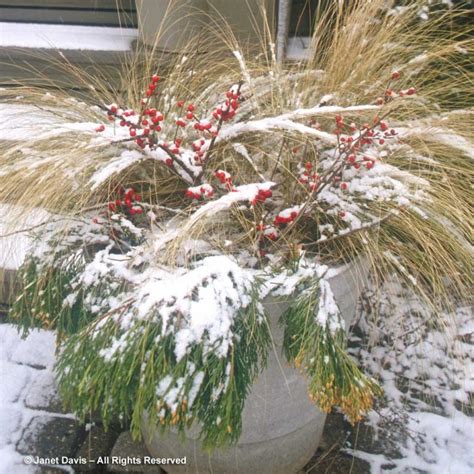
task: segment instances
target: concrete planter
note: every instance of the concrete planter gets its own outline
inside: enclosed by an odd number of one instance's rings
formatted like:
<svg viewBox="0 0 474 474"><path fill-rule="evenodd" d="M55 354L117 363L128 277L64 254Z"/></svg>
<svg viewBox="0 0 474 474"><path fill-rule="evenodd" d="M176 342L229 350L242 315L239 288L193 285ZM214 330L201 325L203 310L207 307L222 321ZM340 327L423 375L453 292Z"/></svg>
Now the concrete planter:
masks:
<svg viewBox="0 0 474 474"><path fill-rule="evenodd" d="M229 24L237 38L251 44L258 44L260 40L254 26L263 31L264 21L261 8L265 7L268 19L274 18L274 10L275 0L257 0L249 2L229 0L136 0L140 38L143 43L168 52L178 52L207 25L212 26L211 17L217 20L217 24L223 26L224 22ZM210 46L206 42L206 47Z"/></svg>
<svg viewBox="0 0 474 474"><path fill-rule="evenodd" d="M31 239L27 232L21 232L22 229L34 228L41 223L50 221L53 216L42 209L28 210L7 204L0 203L0 300L0 304L11 304L16 296L19 289L19 285L17 272L23 261L31 245ZM7 115L10 124L18 126L13 120L12 116ZM1 237L4 233L9 235L6 237ZM44 118L39 114L39 119Z"/></svg>
<svg viewBox="0 0 474 474"><path fill-rule="evenodd" d="M225 449L217 449L210 454L202 449L198 438L199 430L195 427L188 431L186 439L182 441L178 434L171 432L161 436L158 429L148 426L145 419L143 431L145 442L152 456L187 458L187 466L166 466L165 470L170 473L229 474L283 474L296 473L306 465L319 446L326 418L326 414L317 409L308 397L306 380L299 371L289 366L282 353L283 330L278 324L278 320L283 311L287 309L289 302L270 298L263 302L269 315L272 334L275 346L269 355L268 365L258 378L246 400L243 415L243 427L241 437L236 445ZM358 296L366 281L368 272L368 264L363 260L344 268L329 279L334 294L348 328L355 315Z"/></svg>

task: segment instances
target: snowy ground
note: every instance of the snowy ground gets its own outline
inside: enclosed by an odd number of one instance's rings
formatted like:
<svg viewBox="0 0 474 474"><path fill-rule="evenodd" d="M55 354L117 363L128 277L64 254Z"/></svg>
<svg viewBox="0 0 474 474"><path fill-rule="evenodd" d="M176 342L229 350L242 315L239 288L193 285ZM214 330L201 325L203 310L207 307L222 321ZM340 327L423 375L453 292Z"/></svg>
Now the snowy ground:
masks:
<svg viewBox="0 0 474 474"><path fill-rule="evenodd" d="M474 325L471 309L459 306L453 315L443 315L450 337L434 328L425 331L421 340L417 329L424 318L432 316L408 291L392 283L383 294L379 314L375 321L374 315L367 311L360 327L371 336L352 337L362 348L354 349L366 368L380 375L386 395L386 401L370 414L366 424L372 432L373 446L347 446L347 451L369 462L373 473L399 473L466 474L474 472L474 421L471 404L469 413L469 395L474 389ZM52 380L52 368L54 361L54 338L51 332L35 331L25 340L21 340L14 326L0 323L0 473L35 473L33 467L22 464L23 456L16 451L15 446L32 417L46 413L28 408L34 399L49 397L54 391ZM370 351L360 340L371 345Z"/></svg>
<svg viewBox="0 0 474 474"><path fill-rule="evenodd" d="M55 339L51 332L43 331L33 331L25 341L21 339L15 327L9 324L0 324L0 474L23 474L36 473L39 469L24 464L24 455L17 453L16 446L22 436L23 431L34 417L50 416L52 412L29 408L33 406L44 405L43 401L55 396L54 383L52 368L54 363ZM73 415L64 415L55 413L54 416L59 417L73 418Z"/></svg>
<svg viewBox="0 0 474 474"><path fill-rule="evenodd" d="M387 398L368 418L365 425L373 431L373 438L384 448L382 453L364 452L356 446L347 451L371 463L372 473L387 472L404 473L463 474L474 473L474 420L473 416L474 370L474 322L472 308L459 306L451 313L434 315L410 291L392 280L385 285L378 308L367 306L373 311L366 311L359 326L365 334L363 338L366 345L356 341L362 348L353 350L366 369L379 376ZM440 331L433 323L442 320L444 327ZM374 313L373 309L379 309L379 314Z"/></svg>

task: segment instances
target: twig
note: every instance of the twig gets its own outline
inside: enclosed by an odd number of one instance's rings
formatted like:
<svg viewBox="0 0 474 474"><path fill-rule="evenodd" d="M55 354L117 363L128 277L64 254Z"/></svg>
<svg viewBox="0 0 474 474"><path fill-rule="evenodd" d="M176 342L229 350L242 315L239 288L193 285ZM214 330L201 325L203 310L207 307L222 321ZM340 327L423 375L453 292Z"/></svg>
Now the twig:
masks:
<svg viewBox="0 0 474 474"><path fill-rule="evenodd" d="M203 175L205 171L205 167L216 143L216 141L223 124L223 113L220 117L218 124L216 132L212 138L208 148L204 157L202 161L203 163L201 172L198 175L196 179L197 181L201 181ZM237 91L238 95L243 84L242 79L238 84ZM230 104L229 107L230 109Z"/></svg>
<svg viewBox="0 0 474 474"><path fill-rule="evenodd" d="M159 144L156 146L166 152L171 159L179 164L182 169L187 173L190 179L195 183L199 176L199 174L197 178L194 173L192 171L178 156L162 145Z"/></svg>

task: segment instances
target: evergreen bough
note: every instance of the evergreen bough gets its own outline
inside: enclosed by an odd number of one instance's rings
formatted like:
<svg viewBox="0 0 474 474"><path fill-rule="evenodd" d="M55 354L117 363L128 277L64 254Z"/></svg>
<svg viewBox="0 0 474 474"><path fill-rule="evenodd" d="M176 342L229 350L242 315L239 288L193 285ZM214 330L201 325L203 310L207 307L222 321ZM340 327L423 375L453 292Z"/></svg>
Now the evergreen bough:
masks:
<svg viewBox="0 0 474 474"><path fill-rule="evenodd" d="M31 326L57 330L59 345L56 373L62 399L82 420L99 411L106 427L118 419L130 424L133 435L139 438L144 414L164 431L172 427L182 434L193 424L199 424L203 445L210 449L236 442L240 437L244 403L255 378L265 366L271 338L269 324L261 300L275 286L274 273L241 268L233 259L222 255L198 257L187 269L163 269L148 256L143 231L118 216L105 225L75 221L65 230L50 229L38 238L44 243L30 254L21 268L22 292L11 309L11 317L20 323L26 334ZM306 266L293 290L297 295L279 321L284 327L284 351L288 360L308 375L310 396L325 412L339 404L351 421L356 421L371 407L373 394L379 391L377 384L363 375L346 353L344 347L344 331L328 284L313 265L300 262L299 267ZM203 318L212 305L224 314L221 321L205 321L207 327L196 336L192 318L195 307ZM164 287L173 294L162 293Z"/></svg>

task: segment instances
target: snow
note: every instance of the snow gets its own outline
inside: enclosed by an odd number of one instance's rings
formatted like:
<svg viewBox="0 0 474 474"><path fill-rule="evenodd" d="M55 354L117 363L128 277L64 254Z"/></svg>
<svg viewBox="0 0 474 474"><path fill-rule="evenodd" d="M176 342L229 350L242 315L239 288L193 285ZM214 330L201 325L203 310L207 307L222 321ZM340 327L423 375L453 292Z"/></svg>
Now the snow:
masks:
<svg viewBox="0 0 474 474"><path fill-rule="evenodd" d="M335 301L333 292L328 281L323 278L319 281L320 295L318 306L318 311L316 315L316 321L324 328L328 323L331 334L335 334L339 329L343 329L342 325L343 321L339 314L339 309Z"/></svg>
<svg viewBox="0 0 474 474"><path fill-rule="evenodd" d="M0 47L43 48L51 49L70 50L111 51L130 51L133 43L138 37L138 30L130 28L99 27L72 25L56 25L48 24L0 22Z"/></svg>
<svg viewBox="0 0 474 474"><path fill-rule="evenodd" d="M230 208L234 204L238 202L245 201L251 202L257 195L260 189L261 191L269 190L276 184L272 182L265 182L263 183L252 183L235 187L232 191L217 199L206 203L190 216L182 230L184 235L187 235L193 227L193 226L214 215L222 211Z"/></svg>
<svg viewBox="0 0 474 474"><path fill-rule="evenodd" d="M15 269L19 267L23 261L24 257L31 246L31 240L26 232L21 231L51 220L51 214L39 209L29 211L26 219L23 213L15 206L0 203L0 268L7 269Z"/></svg>
<svg viewBox="0 0 474 474"><path fill-rule="evenodd" d="M112 176L117 174L134 164L138 163L146 158L146 156L136 150L124 150L120 156L112 160L106 165L102 167L90 177L91 190L95 190Z"/></svg>
<svg viewBox="0 0 474 474"><path fill-rule="evenodd" d="M77 117L72 117L68 112L47 104L36 105L28 104L6 103L0 103L0 113L2 120L9 126L0 128L0 140L24 141L25 135L36 140L45 139L60 135L78 131L89 132L93 137L97 137L95 130L97 126L97 122L77 122ZM36 152L26 146L22 150L31 154Z"/></svg>
<svg viewBox="0 0 474 474"><path fill-rule="evenodd" d="M371 413L365 423L373 428L380 443L387 443L397 454L375 454L359 450L357 445L347 451L369 462L373 474L384 472L409 473L421 472L431 474L447 473L466 474L474 472L474 416L463 413L461 406L469 407L474 385L474 348L472 344L473 308L460 306L452 313L438 313L435 319L442 322L444 328L438 329L433 324L434 316L426 305L415 296L412 289L402 287L396 277L387 279L382 289L380 304L370 310L381 310L378 319L364 312L361 325L370 346L353 351L367 370L380 377L385 394L385 401ZM373 299L379 289L371 288L366 296Z"/></svg>
<svg viewBox="0 0 474 474"><path fill-rule="evenodd" d="M408 127L401 127L397 128L400 138L405 138L415 136L426 137L430 140L438 142L449 147L455 148L470 158L474 159L473 145L471 141L455 132L447 128L428 126L421 126L414 123Z"/></svg>
<svg viewBox="0 0 474 474"><path fill-rule="evenodd" d="M290 37L288 40L287 54L286 55L287 60L291 60L300 61L309 59L311 54L311 47L312 37Z"/></svg>
<svg viewBox="0 0 474 474"><path fill-rule="evenodd" d="M51 332L40 330L33 330L28 338L22 340L15 326L8 324L0 324L0 469L0 473L19 474L37 473L38 469L32 466L28 466L23 463L24 456L16 451L16 446L22 436L23 431L34 417L42 415L51 415L51 413L41 410L26 407L56 393L52 383L55 345L55 338ZM39 381L49 381L49 385L42 383L42 388L36 388ZM54 414L61 417L72 418L72 415ZM45 368L41 370L37 370L38 365Z"/></svg>
<svg viewBox="0 0 474 474"><path fill-rule="evenodd" d="M337 140L334 134L333 134L316 129L294 121L321 115L331 115L367 111L375 111L381 107L375 105L366 104L362 105L345 107L337 106L322 106L318 105L310 108L302 108L286 113L274 117L270 117L231 124L222 129L216 141L217 142L231 139L243 134L253 132L271 133L276 129L288 130L298 132L309 136L313 136L330 145L335 145Z"/></svg>
<svg viewBox="0 0 474 474"><path fill-rule="evenodd" d="M178 272L174 274L154 272L154 276L143 281L137 297L138 305L138 314L134 317L146 318L154 306L160 307L159 316L163 325L162 333L166 335L173 316L180 314L184 318L175 337L176 343L176 356L179 361L184 356L191 345L206 339L206 346L220 356L225 356L231 343L232 333L230 329L239 308L244 308L251 302L247 294L250 289L253 278L250 273L239 267L236 262L225 256L213 256L204 259L196 264L195 268L187 272ZM214 280L219 281L219 285L209 284L203 285L202 282L211 282ZM199 297L193 297L197 292Z"/></svg>

